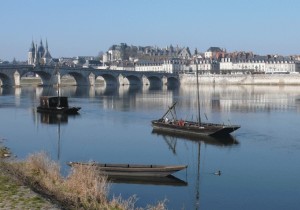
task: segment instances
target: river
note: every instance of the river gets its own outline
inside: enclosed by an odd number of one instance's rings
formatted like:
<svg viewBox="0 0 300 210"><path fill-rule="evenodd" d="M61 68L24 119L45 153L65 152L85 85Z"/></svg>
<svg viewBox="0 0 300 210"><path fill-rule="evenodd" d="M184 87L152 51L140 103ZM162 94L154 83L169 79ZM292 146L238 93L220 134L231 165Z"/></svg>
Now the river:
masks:
<svg viewBox="0 0 300 210"><path fill-rule="evenodd" d="M138 180L122 180L111 185L110 197L121 195L124 199L136 194L138 198L136 206L144 207L166 199L167 209L298 209L300 205L300 165L300 131L299 127L300 117L300 86L211 86L200 86L201 110L201 117L205 121L239 124L241 128L233 133L233 138L226 142L209 139L189 139L152 133L151 120L161 117L174 101L178 101L177 115L185 119L197 119L196 86L183 86L175 88L128 87L130 86L112 87L99 86L95 87L62 87L60 91L64 96L69 96L69 104L82 107L79 115L59 119L36 113L35 109L41 95L55 95L57 90L52 88L26 86L19 88L0 88L0 140L20 159L26 158L29 154L42 151L47 152L51 158L58 161L62 167L62 173L67 174L69 169L65 162L70 161L97 161L105 163L172 164L188 164L187 170L176 172L172 180ZM216 171L221 171L221 175L215 175Z"/></svg>

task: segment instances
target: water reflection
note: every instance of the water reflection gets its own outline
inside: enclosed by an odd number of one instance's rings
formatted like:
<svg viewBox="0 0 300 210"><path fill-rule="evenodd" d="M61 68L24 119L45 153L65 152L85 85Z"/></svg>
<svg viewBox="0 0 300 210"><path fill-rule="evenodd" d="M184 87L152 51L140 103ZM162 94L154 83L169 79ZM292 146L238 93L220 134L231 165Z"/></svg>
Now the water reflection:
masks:
<svg viewBox="0 0 300 210"><path fill-rule="evenodd" d="M200 86L200 92L201 106L205 112L209 113L213 111L226 112L234 111L245 112L249 112L278 110L295 109L295 105L299 105L296 99L300 97L300 88L296 88L293 86L245 86L237 85L235 86ZM187 86L173 87L171 88L167 86L158 87L144 86L122 86L118 87L114 86L98 86L90 87L69 86L65 87L60 87L60 91L61 95L72 97L88 97L95 98L102 97L105 101L105 95L116 100L119 98L129 97L136 102L132 104L138 105L138 102L144 102L139 106L146 105L143 103L159 104L166 107L178 98L178 96L182 96L185 98L189 98L192 100L185 100L180 102L182 107L185 107L190 110L194 110L196 106L196 91L195 86ZM0 96L13 95L18 96L30 93L35 89L35 99L43 95L57 95L57 88L49 87L24 87L20 88L4 87L0 87ZM147 93L147 97L142 96Z"/></svg>
<svg viewBox="0 0 300 210"><path fill-rule="evenodd" d="M40 122L46 124L56 124L61 125L59 124L64 124L68 123L68 115L66 114L56 114L44 113L40 113Z"/></svg>
<svg viewBox="0 0 300 210"><path fill-rule="evenodd" d="M201 111L210 121L223 122L229 120L242 126L235 134L236 138L225 141L198 139L188 139L177 136L151 132L151 121L161 116L174 101L178 101L178 116L188 119L195 117L197 112L196 90L194 86L171 88L164 86L160 88L123 86L117 87L104 86L86 87L61 87L61 93L69 98L71 103L82 107L80 115L73 118L61 116L49 116L36 113L35 108L38 104L40 96L48 93L45 87L0 88L1 137L8 139L6 143L18 157L23 158L32 153L42 151L48 152L63 165L68 161L86 161L93 160L101 162L137 162L143 164L188 164L187 172L179 172L173 175L186 183L178 187L173 185L151 183L146 185L141 181L128 185L133 180L127 180L113 185L112 193L126 195L138 194L139 199L137 206L143 207L158 200L169 199L168 208L173 209L224 209L242 209L246 206L250 209L257 209L257 203L266 204L265 209L273 209L280 203L290 209L295 208L295 198L299 193L299 167L293 160L299 160L299 130L300 88L293 86L200 86ZM50 87L53 95L57 93L57 89ZM214 175L220 168L221 176ZM241 195L247 196L246 200L242 199ZM258 195L253 197L245 193ZM232 198L239 197L232 203ZM270 186L274 189L270 194Z"/></svg>
<svg viewBox="0 0 300 210"><path fill-rule="evenodd" d="M152 134L161 138L165 141L174 154L176 154L176 147L177 141L185 141L200 142L206 144L222 147L227 146L225 147L236 146L240 143L239 142L234 136L230 135L222 137L209 137L211 136L195 137L191 136L187 137L186 135L175 134L171 132L165 132L154 130L152 130Z"/></svg>
<svg viewBox="0 0 300 210"><path fill-rule="evenodd" d="M162 177L135 177L127 176L129 177L121 176L108 176L108 178L111 182L116 183L134 184L149 185L157 185L176 186L187 186L188 184L187 182L176 177L172 175L168 175L170 176Z"/></svg>
<svg viewBox="0 0 300 210"><path fill-rule="evenodd" d="M61 135L61 128L67 126L69 119L70 118L74 119L80 117L80 115L78 114L73 115L61 114L43 113L39 113L34 109L32 109L32 111L34 118L33 118L36 124L40 124L39 123L46 125L52 126L56 126L57 127L56 132L56 138L57 144L56 153L57 161L60 162L61 152L61 140L62 142Z"/></svg>
<svg viewBox="0 0 300 210"><path fill-rule="evenodd" d="M219 147L233 147L239 145L238 141L234 136L230 135L223 137L212 137L208 136L198 137L191 137L193 136L188 137L185 135L176 134L172 133L158 131L156 130L152 130L152 135L154 135L163 139L167 145L169 150L176 156L178 155L177 153L177 149L178 141L184 142L186 141L191 142L196 145L197 149L197 159L196 166L192 167L194 169L189 169L192 170L196 170L191 173L195 174L194 187L194 203L192 204L193 208L194 209L199 210L201 205L200 200L200 187L201 171L200 173L201 165L201 145L209 145ZM213 175L221 176L222 171L218 170L218 171L211 173Z"/></svg>

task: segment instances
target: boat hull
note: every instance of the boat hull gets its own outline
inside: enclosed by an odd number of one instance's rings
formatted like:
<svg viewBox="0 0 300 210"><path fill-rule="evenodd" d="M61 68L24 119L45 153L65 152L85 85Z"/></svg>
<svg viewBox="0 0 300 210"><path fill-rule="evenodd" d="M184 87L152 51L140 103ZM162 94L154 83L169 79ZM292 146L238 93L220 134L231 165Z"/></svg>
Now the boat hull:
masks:
<svg viewBox="0 0 300 210"><path fill-rule="evenodd" d="M135 177L165 177L179 171L184 169L188 167L185 165L166 166L162 165L146 165L124 164L109 164L89 163L71 162L67 165L73 166L77 166L96 167L100 174L106 175L109 176L125 176L130 177L128 176Z"/></svg>
<svg viewBox="0 0 300 210"><path fill-rule="evenodd" d="M188 136L225 136L240 128L240 126L234 125L213 124L211 123L201 123L200 126L194 122L185 121L185 122L181 124L169 123L159 120L153 120L152 123L153 130L158 131L171 133L183 135Z"/></svg>
<svg viewBox="0 0 300 210"><path fill-rule="evenodd" d="M78 114L78 111L82 108L78 107L46 107L48 108L44 107L39 106L38 108L37 106L37 112L44 113L62 114Z"/></svg>

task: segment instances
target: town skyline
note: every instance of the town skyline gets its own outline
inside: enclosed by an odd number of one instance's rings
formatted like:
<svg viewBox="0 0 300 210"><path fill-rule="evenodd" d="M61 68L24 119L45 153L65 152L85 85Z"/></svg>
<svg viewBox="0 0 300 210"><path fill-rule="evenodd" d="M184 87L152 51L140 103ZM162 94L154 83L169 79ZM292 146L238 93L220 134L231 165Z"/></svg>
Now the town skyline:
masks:
<svg viewBox="0 0 300 210"><path fill-rule="evenodd" d="M238 51L250 51L258 55L277 54L288 56L300 54L300 30L296 26L297 21L300 17L298 10L300 2L295 0L282 1L278 0L254 0L250 2L245 0L211 1L200 1L192 0L185 2L177 0L171 1L139 1L135 0L129 1L110 1L106 2L92 0L87 3L80 1L55 1L39 3L33 0L25 1L5 0L0 3L3 10L0 15L0 19L6 21L0 36L0 59L10 61L14 59L22 61L26 59L31 40L38 43L40 39L48 40L53 57L71 57L81 55L95 56L101 51L106 51L112 44L126 43L137 46L157 46L161 48L171 45L185 47L189 47L191 51L197 50L203 52L213 46L224 48L231 52Z"/></svg>
<svg viewBox="0 0 300 210"><path fill-rule="evenodd" d="M300 54L293 54L285 55L274 52L275 53L263 54L258 54L250 50L250 51L243 50L237 51L231 51L225 48L224 48L217 46L211 46L204 50L199 50L197 47L193 48L189 46L183 46L175 45L171 44L167 46L147 45L148 46L135 45L124 42L122 43L115 43L110 45L107 49L98 51L97 54L89 55L82 55L82 54L70 56L67 55L65 56L58 57L54 55L53 58L68 58L85 57L89 57L93 59L99 57L99 54L102 59L102 55L110 51L111 48L116 46L120 47L121 45L125 45L129 47L136 47L163 50L167 50L171 47L180 51L183 49L189 49L191 55L195 55L196 50L199 55L201 54L205 54L206 52L211 50L211 48L217 48L222 51L226 53L227 56L231 54L250 53L253 57L253 55L262 56L266 56L271 55L272 57L275 56L280 56L287 57L291 56L297 58L297 60L299 59L300 55ZM40 48L42 45L43 49L44 47L48 50L48 39L42 39L42 38L38 41L36 41L32 40L30 45L24 54L25 55L23 60L19 60L14 57L10 60L5 60L0 57L0 61L4 62L5 61L11 62L15 60L19 62L28 62L28 54L32 49L32 47ZM51 50L51 54L53 49L50 46L49 54ZM51 59L53 57L50 55ZM178 57L176 56L171 56L174 57Z"/></svg>

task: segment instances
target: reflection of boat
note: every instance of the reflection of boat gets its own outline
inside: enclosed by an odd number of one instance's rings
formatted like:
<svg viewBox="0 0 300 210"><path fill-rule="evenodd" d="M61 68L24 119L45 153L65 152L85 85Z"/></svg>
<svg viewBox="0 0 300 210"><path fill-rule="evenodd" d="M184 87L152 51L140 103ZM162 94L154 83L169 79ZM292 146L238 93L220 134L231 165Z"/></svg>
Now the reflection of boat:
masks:
<svg viewBox="0 0 300 210"><path fill-rule="evenodd" d="M177 102L173 103L173 104L161 118L157 120L153 120L152 123L153 129L166 132L170 132L180 134L187 136L224 136L228 135L232 132L240 128L240 126L236 125L230 125L211 123L207 123L201 122L200 111L199 87L198 70L198 66L196 61L196 69L197 91L197 99L198 117L198 121L194 122L195 121L191 121L179 120L177 119L175 107Z"/></svg>
<svg viewBox="0 0 300 210"><path fill-rule="evenodd" d="M68 115L64 114L59 114L45 113L41 113L40 115L41 119L41 123L50 124L58 124L60 125L62 123L68 123Z"/></svg>
<svg viewBox="0 0 300 210"><path fill-rule="evenodd" d="M60 157L60 151L61 133L61 124L67 124L69 116L66 114L62 114L44 113L40 113L40 115L41 123L46 124L54 124L58 126L57 129L58 140L57 145L57 158L59 161Z"/></svg>
<svg viewBox="0 0 300 210"><path fill-rule="evenodd" d="M176 147L178 142L178 140L186 141L187 140L194 144L195 142L197 146L197 166L196 170L195 191L195 200L194 209L198 210L199 208L200 210L200 159L201 147L201 143L217 146L224 147L230 147L236 145L240 144L239 143L233 136L229 135L222 137L202 136L199 138L200 137L182 135L170 132L162 132L153 130L152 133L162 137L165 141L167 144L169 148L173 153L175 156L177 153ZM217 176L221 176L222 173L221 170L217 170L216 172L209 173Z"/></svg>
<svg viewBox="0 0 300 210"><path fill-rule="evenodd" d="M119 183L134 184L153 185L160 185L179 186L187 186L188 184L188 183L174 176L170 175L163 177L143 177L123 176L108 176L109 181L113 182L114 183Z"/></svg>
<svg viewBox="0 0 300 210"><path fill-rule="evenodd" d="M196 142L201 141L208 144L212 145L221 146L228 146L237 145L240 143L231 135L227 135L223 137L202 136L200 138L196 136L188 136L171 132L165 132L158 130L154 130L153 129L152 134L155 134L164 138L168 138L168 139L172 138L176 140L179 138L180 138Z"/></svg>
<svg viewBox="0 0 300 210"><path fill-rule="evenodd" d="M81 108L79 107L70 107L68 104L68 99L67 97L57 96L41 96L40 99L40 106L37 107L37 111L39 112L52 113L71 114L77 114L78 112Z"/></svg>
<svg viewBox="0 0 300 210"><path fill-rule="evenodd" d="M112 176L121 176L142 177L165 177L171 174L176 172L187 168L187 165L149 165L127 164L104 164L93 162L89 162L85 163L81 162L70 162L67 164L73 167L76 166L82 166L95 167L100 170L98 171L102 174Z"/></svg>

